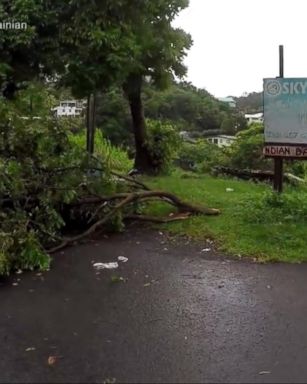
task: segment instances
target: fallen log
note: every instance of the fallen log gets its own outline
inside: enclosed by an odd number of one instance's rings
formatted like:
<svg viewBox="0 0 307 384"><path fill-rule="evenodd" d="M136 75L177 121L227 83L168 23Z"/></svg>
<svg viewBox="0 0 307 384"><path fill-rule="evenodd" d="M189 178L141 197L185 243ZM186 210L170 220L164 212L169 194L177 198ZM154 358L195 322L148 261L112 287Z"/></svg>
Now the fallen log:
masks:
<svg viewBox="0 0 307 384"><path fill-rule="evenodd" d="M218 175L220 174L233 176L242 179L247 180L254 179L252 180L265 181L272 181L275 174L271 171L254 170L233 168L221 166L216 166L212 168L213 174Z"/></svg>
<svg viewBox="0 0 307 384"><path fill-rule="evenodd" d="M244 180L248 180L266 182L273 182L274 178L274 171L255 170L245 169L240 169L221 166L216 166L212 168L212 172L215 176L220 174L233 176ZM284 181L294 185L306 183L305 180L298 177L290 173L284 173Z"/></svg>

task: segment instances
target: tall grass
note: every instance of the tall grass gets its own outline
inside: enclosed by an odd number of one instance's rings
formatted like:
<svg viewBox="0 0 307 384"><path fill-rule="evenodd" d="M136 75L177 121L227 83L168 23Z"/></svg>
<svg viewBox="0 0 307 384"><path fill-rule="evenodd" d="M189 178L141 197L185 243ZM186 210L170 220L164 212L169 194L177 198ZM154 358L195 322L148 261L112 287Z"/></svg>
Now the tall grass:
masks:
<svg viewBox="0 0 307 384"><path fill-rule="evenodd" d="M127 173L133 166L133 160L129 159L127 151L123 148L112 145L109 140L103 137L103 133L99 130L96 130L95 135L94 153L104 160L108 168L114 170L118 171L122 173ZM69 136L69 140L74 144L81 148L86 148L86 132L80 132L76 134L70 133Z"/></svg>

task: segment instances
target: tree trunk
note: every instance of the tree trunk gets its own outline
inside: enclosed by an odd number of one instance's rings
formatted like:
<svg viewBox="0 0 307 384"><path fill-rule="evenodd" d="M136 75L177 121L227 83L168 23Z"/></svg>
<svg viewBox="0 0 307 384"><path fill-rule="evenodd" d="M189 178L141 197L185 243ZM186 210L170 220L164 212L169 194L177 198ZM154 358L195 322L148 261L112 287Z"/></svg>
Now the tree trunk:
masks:
<svg viewBox="0 0 307 384"><path fill-rule="evenodd" d="M89 155L93 155L94 151L95 130L96 105L96 95L94 94L90 94L89 96L88 94L87 105L86 125L87 131L87 151Z"/></svg>
<svg viewBox="0 0 307 384"><path fill-rule="evenodd" d="M141 95L142 83L142 75L134 75L129 77L127 81L124 85L124 91L129 102L131 114L133 125L134 136L135 140L135 151L136 149L134 166L139 172L143 173L152 174L154 171L154 167L150 153L147 147L146 141L147 137L146 130L146 125L143 106Z"/></svg>

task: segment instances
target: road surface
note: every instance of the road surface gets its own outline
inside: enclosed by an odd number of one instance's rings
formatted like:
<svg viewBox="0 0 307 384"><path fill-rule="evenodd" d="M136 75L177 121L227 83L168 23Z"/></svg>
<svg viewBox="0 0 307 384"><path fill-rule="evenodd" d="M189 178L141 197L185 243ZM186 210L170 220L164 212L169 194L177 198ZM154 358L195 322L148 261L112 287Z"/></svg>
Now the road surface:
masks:
<svg viewBox="0 0 307 384"><path fill-rule="evenodd" d="M307 265L285 265L280 264L262 265L242 260L234 260L218 254L210 243L191 243L184 239L173 241L157 231L132 229L123 234L114 235L70 248L56 255L51 270L42 274L32 272L16 275L0 283L0 382L55 383L184 382L240 382L244 383L283 382L307 382ZM128 262L119 262L118 269L96 271L92 264L99 262L116 262L119 256L128 257Z"/></svg>

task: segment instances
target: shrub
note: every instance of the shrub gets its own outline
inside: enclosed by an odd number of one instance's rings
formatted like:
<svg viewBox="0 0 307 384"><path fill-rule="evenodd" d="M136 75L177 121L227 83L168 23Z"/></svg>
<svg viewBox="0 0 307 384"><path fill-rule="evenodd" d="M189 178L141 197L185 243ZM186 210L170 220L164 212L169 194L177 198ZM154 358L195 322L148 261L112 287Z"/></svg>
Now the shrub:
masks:
<svg viewBox="0 0 307 384"><path fill-rule="evenodd" d="M242 169L255 169L270 170L272 167L272 161L264 157L263 153L264 141L264 128L262 124L256 123L251 125L249 129L242 131L237 134L237 139L230 147L225 150L226 155L228 160L226 165L230 167Z"/></svg>
<svg viewBox="0 0 307 384"><path fill-rule="evenodd" d="M213 166L218 165L223 162L224 157L224 153L222 149L215 145L210 143L206 140L199 140L195 143L184 142L180 150L178 158L178 162L181 167L185 169L189 169L198 172L209 172Z"/></svg>
<svg viewBox="0 0 307 384"><path fill-rule="evenodd" d="M256 200L254 196L248 196L239 204L236 215L241 216L245 222L256 224L270 224L275 225L279 223L295 222L296 223L302 222L306 223L307 219L307 200L306 191L302 190L297 191L293 190L291 191L280 194L271 191L261 194Z"/></svg>
<svg viewBox="0 0 307 384"><path fill-rule="evenodd" d="M255 123L250 126L250 128L237 134L237 139L230 148L225 149L225 152L227 160L225 165L235 168L244 169L250 169L273 170L273 159L267 158L263 155L264 139L264 125L259 123ZM284 170L300 177L305 177L306 173L306 163L298 160L286 160Z"/></svg>
<svg viewBox="0 0 307 384"><path fill-rule="evenodd" d="M147 136L148 134L147 143L148 149L149 149L156 173L167 173L170 169L172 163L179 149L181 144L181 140L179 136L178 132L170 123L164 122L157 120L147 120Z"/></svg>

